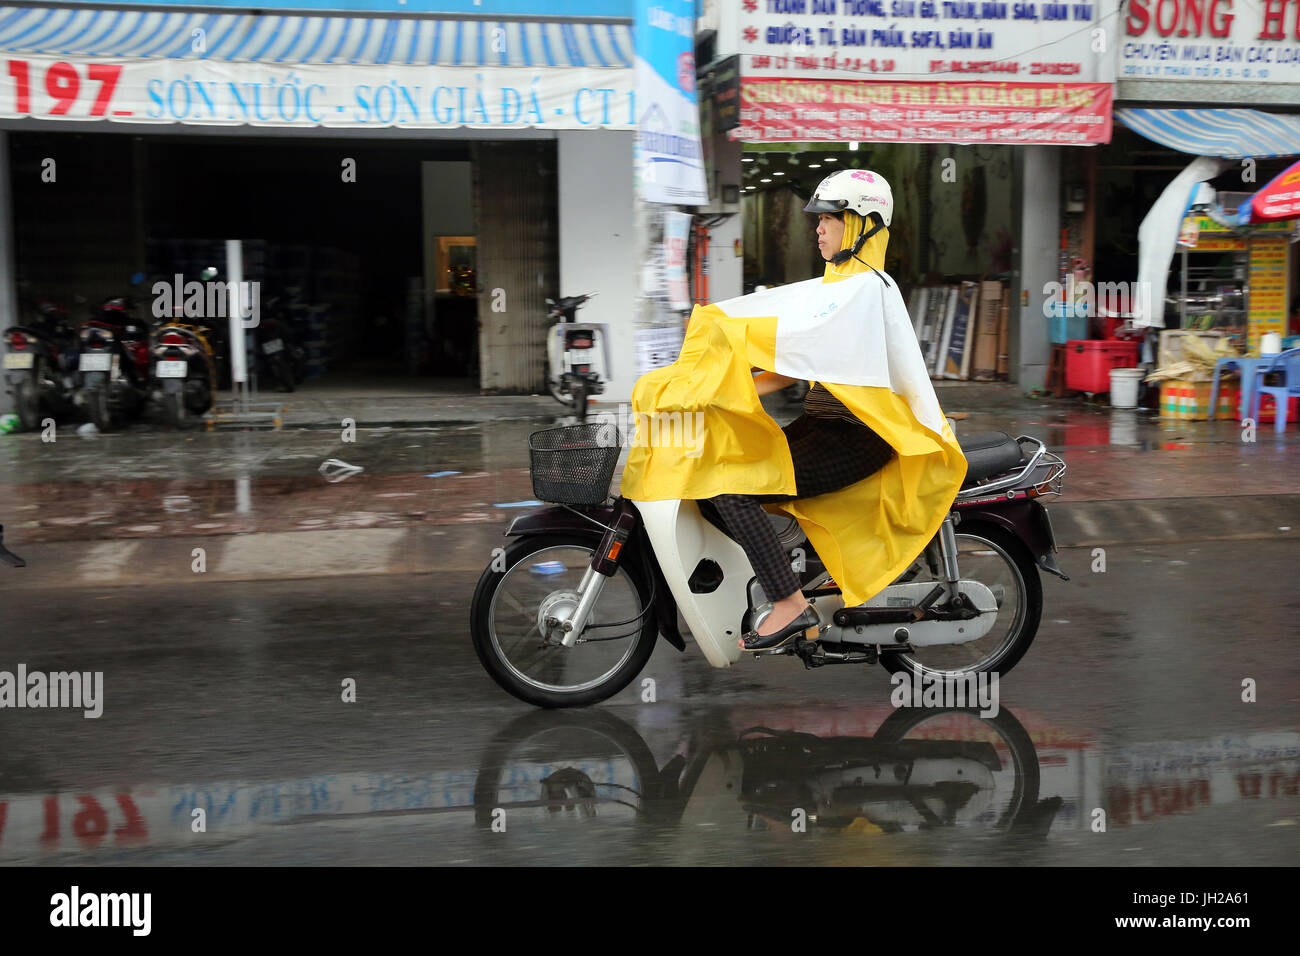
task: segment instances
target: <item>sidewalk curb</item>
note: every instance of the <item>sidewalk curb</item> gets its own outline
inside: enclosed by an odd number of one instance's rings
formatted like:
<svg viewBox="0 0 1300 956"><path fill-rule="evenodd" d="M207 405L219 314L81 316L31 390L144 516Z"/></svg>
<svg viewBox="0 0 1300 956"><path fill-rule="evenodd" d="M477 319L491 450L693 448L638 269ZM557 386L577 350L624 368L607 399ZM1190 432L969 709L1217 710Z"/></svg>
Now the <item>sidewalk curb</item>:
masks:
<svg viewBox="0 0 1300 956"><path fill-rule="evenodd" d="M32 543L14 548L29 564L23 569L0 568L0 594L10 590L147 586L209 582L260 581L385 574L480 573L491 561L494 548L506 546L506 520L438 527L372 528L62 542ZM1219 540L1284 540L1300 533L1300 494L1256 497L1231 497L1047 503L1059 549L1103 547L1164 546ZM200 548L205 571L194 571Z"/></svg>

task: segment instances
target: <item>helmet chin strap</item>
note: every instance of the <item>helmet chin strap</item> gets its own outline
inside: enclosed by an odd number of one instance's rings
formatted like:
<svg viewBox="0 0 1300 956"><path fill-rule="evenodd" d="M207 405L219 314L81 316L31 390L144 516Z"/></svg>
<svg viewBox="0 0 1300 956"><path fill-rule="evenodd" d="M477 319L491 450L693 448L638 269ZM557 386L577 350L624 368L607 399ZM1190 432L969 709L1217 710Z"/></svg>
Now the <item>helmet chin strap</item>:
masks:
<svg viewBox="0 0 1300 956"><path fill-rule="evenodd" d="M837 252L829 259L833 265L841 265L857 255L865 241L876 234L883 226L883 222L878 220L869 231L860 235L851 248Z"/></svg>

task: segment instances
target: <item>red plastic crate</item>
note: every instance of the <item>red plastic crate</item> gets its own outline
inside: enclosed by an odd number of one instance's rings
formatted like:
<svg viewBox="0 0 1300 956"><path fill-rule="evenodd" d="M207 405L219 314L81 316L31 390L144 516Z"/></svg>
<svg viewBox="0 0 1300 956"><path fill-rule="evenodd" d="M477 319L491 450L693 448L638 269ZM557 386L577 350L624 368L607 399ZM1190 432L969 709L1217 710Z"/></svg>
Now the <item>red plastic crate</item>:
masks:
<svg viewBox="0 0 1300 956"><path fill-rule="evenodd" d="M1138 363L1140 343L1112 340L1073 340L1066 343L1066 389L1095 393L1108 393L1110 389L1110 370L1116 368L1135 368Z"/></svg>

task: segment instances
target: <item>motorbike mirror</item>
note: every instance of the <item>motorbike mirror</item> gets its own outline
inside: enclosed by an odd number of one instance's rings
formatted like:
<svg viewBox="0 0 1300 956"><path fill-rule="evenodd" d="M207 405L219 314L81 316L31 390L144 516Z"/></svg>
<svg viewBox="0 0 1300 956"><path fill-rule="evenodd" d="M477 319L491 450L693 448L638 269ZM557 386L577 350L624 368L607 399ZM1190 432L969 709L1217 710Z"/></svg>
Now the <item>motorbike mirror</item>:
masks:
<svg viewBox="0 0 1300 956"><path fill-rule="evenodd" d="M544 300L548 306L553 306L556 304L554 299L548 297Z"/></svg>

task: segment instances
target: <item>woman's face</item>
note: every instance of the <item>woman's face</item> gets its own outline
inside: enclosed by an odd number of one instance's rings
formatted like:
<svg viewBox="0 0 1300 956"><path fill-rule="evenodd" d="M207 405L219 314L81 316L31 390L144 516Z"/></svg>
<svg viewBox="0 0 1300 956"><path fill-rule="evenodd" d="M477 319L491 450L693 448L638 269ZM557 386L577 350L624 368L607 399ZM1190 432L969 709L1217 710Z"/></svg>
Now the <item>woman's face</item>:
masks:
<svg viewBox="0 0 1300 956"><path fill-rule="evenodd" d="M828 261L841 249L844 229L843 219L829 213L821 213L818 218L818 226L816 231L818 239L818 249L824 260Z"/></svg>

